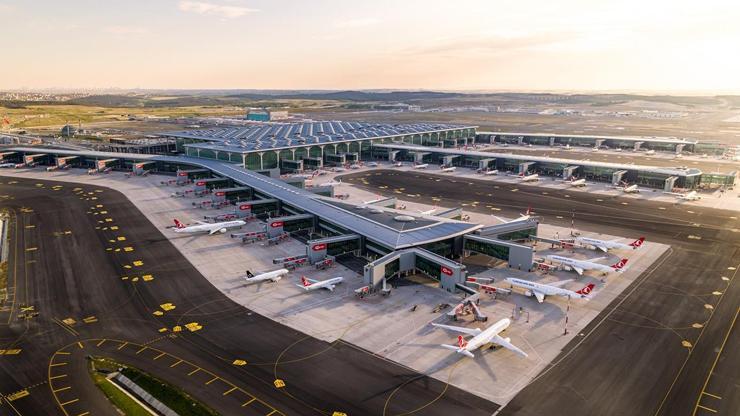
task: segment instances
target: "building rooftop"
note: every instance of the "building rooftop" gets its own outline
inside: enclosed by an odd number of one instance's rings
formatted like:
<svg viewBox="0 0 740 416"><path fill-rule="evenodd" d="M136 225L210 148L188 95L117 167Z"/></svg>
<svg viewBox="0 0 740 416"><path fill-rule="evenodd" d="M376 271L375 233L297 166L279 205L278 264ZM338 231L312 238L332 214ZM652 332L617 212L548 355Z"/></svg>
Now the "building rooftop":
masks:
<svg viewBox="0 0 740 416"><path fill-rule="evenodd" d="M654 137L632 136L620 136L598 135L573 134L555 133L528 133L506 132L478 131L478 134L488 134L508 136L518 136L568 138L600 139L609 140L617 140L639 142L670 143L671 144L696 144L698 140L670 137Z"/></svg>
<svg viewBox="0 0 740 416"><path fill-rule="evenodd" d="M701 169L691 168L684 169L630 164L625 164L605 162L558 158L510 153L501 153L477 151L463 150L448 148L441 148L402 144L390 143L374 145L377 147L383 147L391 149L413 151L431 153L438 153L450 155L465 155L496 159L507 159L525 161L548 163L561 164L565 166L571 166L575 165L600 167L624 170L636 170L678 176L689 176L702 174Z"/></svg>
<svg viewBox="0 0 740 416"><path fill-rule="evenodd" d="M6 150L38 154L71 155L102 159L125 159L139 162L158 161L191 165L208 169L223 177L228 177L238 184L250 187L261 193L280 200L287 204L318 216L324 220L355 233L365 236L367 240L375 242L391 249L401 249L462 235L478 229L482 225L442 218L410 214L403 215L413 217L413 221L396 221L392 219L397 215L391 213L375 214L365 209L360 210L350 204L342 203L337 204L333 199L319 196L281 181L243 168L238 165L212 160L175 156L68 150L37 147L14 147Z"/></svg>
<svg viewBox="0 0 740 416"><path fill-rule="evenodd" d="M318 121L316 122L286 123L270 123L240 127L223 127L200 130L193 130L161 133L162 136L196 140L204 143L185 144L186 146L216 150L222 150L245 153L255 151L290 148L296 146L317 145L387 137L409 134L429 133L464 128L474 128L474 126L432 123L390 124L339 121Z"/></svg>

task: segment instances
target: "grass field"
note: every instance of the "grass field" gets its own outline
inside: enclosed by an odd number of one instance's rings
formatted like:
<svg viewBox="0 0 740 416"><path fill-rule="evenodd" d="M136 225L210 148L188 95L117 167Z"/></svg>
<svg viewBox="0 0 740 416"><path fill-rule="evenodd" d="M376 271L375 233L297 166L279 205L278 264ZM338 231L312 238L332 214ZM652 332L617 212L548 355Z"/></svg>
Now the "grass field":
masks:
<svg viewBox="0 0 740 416"><path fill-rule="evenodd" d="M127 416L151 416L151 414L135 401L110 382L103 374L99 373L96 369L107 369L113 371L118 367L103 359L96 359L91 362L90 368L90 374L95 384L106 396L114 407Z"/></svg>

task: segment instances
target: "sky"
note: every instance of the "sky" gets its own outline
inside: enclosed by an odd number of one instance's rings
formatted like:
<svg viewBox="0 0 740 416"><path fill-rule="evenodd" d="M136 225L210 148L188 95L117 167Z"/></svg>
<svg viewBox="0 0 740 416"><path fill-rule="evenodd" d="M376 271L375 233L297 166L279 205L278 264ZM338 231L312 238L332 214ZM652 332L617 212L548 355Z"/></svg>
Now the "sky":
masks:
<svg viewBox="0 0 740 416"><path fill-rule="evenodd" d="M121 1L79 0L0 0L0 89L38 88L349 89L505 90L510 91L638 91L740 93L740 1L586 0L371 0L133 0Z"/></svg>

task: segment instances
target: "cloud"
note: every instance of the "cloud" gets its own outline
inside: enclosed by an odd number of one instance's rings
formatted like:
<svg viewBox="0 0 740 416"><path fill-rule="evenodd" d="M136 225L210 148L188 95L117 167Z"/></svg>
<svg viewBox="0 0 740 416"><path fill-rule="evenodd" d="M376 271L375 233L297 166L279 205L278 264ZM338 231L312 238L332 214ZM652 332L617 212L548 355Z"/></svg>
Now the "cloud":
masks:
<svg viewBox="0 0 740 416"><path fill-rule="evenodd" d="M198 1L179 1L178 8L182 11L195 13L203 15L211 15L231 19L240 17L250 13L256 12L259 10L240 6L221 5L213 3Z"/></svg>
<svg viewBox="0 0 740 416"><path fill-rule="evenodd" d="M135 26L110 26L103 29L106 33L117 35L139 35L144 34L149 32L146 28Z"/></svg>
<svg viewBox="0 0 740 416"><path fill-rule="evenodd" d="M556 47L578 38L573 33L559 33L557 34L538 34L526 36L469 36L437 40L434 44L410 48L403 52L419 55L437 55L474 53L491 54L498 55L521 50L541 50Z"/></svg>
<svg viewBox="0 0 740 416"><path fill-rule="evenodd" d="M351 19L340 21L335 22L334 25L337 28L356 28L365 27L369 26L374 25L380 22L380 20L375 18L358 18L356 19Z"/></svg>

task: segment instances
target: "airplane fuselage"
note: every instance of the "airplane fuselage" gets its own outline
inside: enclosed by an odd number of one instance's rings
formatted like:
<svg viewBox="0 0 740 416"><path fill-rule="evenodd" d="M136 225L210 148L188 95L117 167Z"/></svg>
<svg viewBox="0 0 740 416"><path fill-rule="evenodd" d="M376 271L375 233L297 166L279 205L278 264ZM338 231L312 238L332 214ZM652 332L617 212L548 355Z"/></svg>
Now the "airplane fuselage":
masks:
<svg viewBox="0 0 740 416"><path fill-rule="evenodd" d="M240 220L235 220L233 221L228 221L210 224L201 224L183 227L184 228L175 228L173 232L180 233L209 233L220 232L222 233L231 228L236 228L244 226L247 222Z"/></svg>

